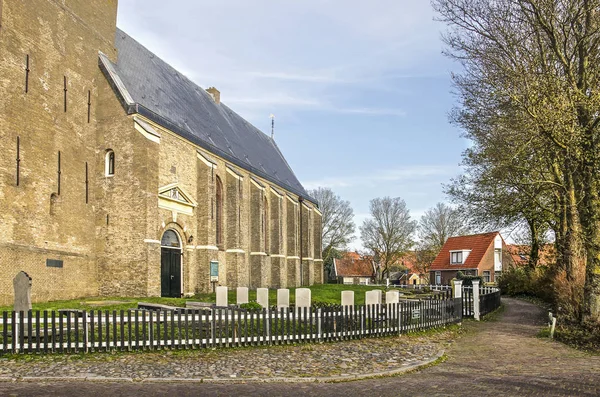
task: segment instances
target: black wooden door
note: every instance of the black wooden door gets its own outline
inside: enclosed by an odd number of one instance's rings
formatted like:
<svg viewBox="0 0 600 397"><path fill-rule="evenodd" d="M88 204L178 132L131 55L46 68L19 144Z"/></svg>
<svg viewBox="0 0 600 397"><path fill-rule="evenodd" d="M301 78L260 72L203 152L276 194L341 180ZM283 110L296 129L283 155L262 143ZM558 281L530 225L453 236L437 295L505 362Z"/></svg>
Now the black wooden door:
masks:
<svg viewBox="0 0 600 397"><path fill-rule="evenodd" d="M161 297L181 297L181 251L173 249L163 248L161 250Z"/></svg>

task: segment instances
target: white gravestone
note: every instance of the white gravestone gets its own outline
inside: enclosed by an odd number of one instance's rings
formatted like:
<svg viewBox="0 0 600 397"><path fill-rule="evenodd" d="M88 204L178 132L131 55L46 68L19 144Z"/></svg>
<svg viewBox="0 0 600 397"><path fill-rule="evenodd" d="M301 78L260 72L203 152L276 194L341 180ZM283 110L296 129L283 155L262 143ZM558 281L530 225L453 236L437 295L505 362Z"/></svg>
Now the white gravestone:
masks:
<svg viewBox="0 0 600 397"><path fill-rule="evenodd" d="M264 309L269 307L269 292L268 288L258 288L257 291L257 303L261 305Z"/></svg>
<svg viewBox="0 0 600 397"><path fill-rule="evenodd" d="M344 306L349 306L353 307L354 305L354 291L342 291L341 294L341 305Z"/></svg>
<svg viewBox="0 0 600 397"><path fill-rule="evenodd" d="M228 287L224 286L220 286L216 287L216 306L220 307L224 307L228 306Z"/></svg>
<svg viewBox="0 0 600 397"><path fill-rule="evenodd" d="M289 306L289 289L278 289L277 292L277 308L288 308Z"/></svg>
<svg viewBox="0 0 600 397"><path fill-rule="evenodd" d="M395 304L399 303L399 295L400 297L399 291L394 290L386 292L386 304Z"/></svg>
<svg viewBox="0 0 600 397"><path fill-rule="evenodd" d="M296 289L296 307L300 308L301 307L311 307L311 290L307 288L300 288Z"/></svg>
<svg viewBox="0 0 600 397"><path fill-rule="evenodd" d="M381 304L382 303L383 295L383 291L379 289L374 291L376 292L378 298L377 303L377 304Z"/></svg>
<svg viewBox="0 0 600 397"><path fill-rule="evenodd" d="M249 302L248 295L248 288L246 287L237 287L236 294L237 304L239 305L244 304Z"/></svg>
<svg viewBox="0 0 600 397"><path fill-rule="evenodd" d="M365 294L365 305L372 305L379 304L380 302L380 298L381 294L377 292L380 290L374 290L372 291L367 291Z"/></svg>
<svg viewBox="0 0 600 397"><path fill-rule="evenodd" d="M32 280L27 273L22 271L17 274L13 280L14 292L14 312L26 312L32 309L31 298L31 292Z"/></svg>

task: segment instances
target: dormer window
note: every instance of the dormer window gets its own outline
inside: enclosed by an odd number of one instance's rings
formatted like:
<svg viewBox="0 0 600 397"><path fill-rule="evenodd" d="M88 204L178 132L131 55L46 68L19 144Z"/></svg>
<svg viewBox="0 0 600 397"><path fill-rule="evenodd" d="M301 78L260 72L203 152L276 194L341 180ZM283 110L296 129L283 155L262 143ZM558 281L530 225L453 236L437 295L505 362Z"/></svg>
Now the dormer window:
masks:
<svg viewBox="0 0 600 397"><path fill-rule="evenodd" d="M463 252L461 251L457 251L455 252L451 252L451 264L462 264L463 262Z"/></svg>

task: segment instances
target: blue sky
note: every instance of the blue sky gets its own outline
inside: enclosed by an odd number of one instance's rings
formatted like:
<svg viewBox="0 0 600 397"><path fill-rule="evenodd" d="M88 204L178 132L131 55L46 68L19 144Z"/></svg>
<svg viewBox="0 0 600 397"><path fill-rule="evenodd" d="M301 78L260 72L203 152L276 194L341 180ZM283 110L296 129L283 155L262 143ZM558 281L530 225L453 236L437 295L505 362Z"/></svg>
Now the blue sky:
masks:
<svg viewBox="0 0 600 397"><path fill-rule="evenodd" d="M220 90L222 101L266 133L270 133L270 113L276 116L275 139L299 179L307 189L326 185L353 205L357 227L368 215L369 199L382 196L403 197L416 220L437 201L447 201L441 185L460 173L460 155L467 145L457 128L449 124L447 115L454 103L449 72L456 66L441 54L443 46L440 37L443 26L433 20L433 13L428 0L298 0L294 1L256 0L180 0L167 2L162 0L120 0L118 26L204 88L215 86ZM351 248L361 248L358 229Z"/></svg>

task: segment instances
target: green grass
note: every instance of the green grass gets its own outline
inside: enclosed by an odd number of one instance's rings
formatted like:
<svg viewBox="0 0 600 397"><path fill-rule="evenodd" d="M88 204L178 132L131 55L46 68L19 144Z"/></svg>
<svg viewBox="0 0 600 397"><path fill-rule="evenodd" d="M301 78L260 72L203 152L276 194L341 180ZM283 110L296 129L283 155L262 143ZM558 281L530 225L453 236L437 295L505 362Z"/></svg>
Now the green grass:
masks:
<svg viewBox="0 0 600 397"><path fill-rule="evenodd" d="M216 297L214 293L198 294L192 297L184 298L140 297L91 297L68 300L34 303L32 309L37 310L55 311L59 309L98 310L125 310L137 308L138 302L147 302L179 307L185 307L185 301L198 301L212 303L216 303ZM310 287L313 303L330 304L341 304L341 291L355 291L355 304L360 305L364 304L366 292L379 289L385 293L385 287L380 287L357 285L323 284ZM269 289L269 301L271 305L275 305L277 301L277 289ZM229 304L236 304L236 289L229 289ZM295 288L290 288L290 304L295 304ZM249 290L249 301L256 301L256 290ZM401 290L405 297L412 298L416 297L411 292ZM12 306L0 307L0 311L12 311ZM108 301L117 301L125 303L112 304ZM101 303L96 306L92 303ZM427 295L418 295L422 297Z"/></svg>

